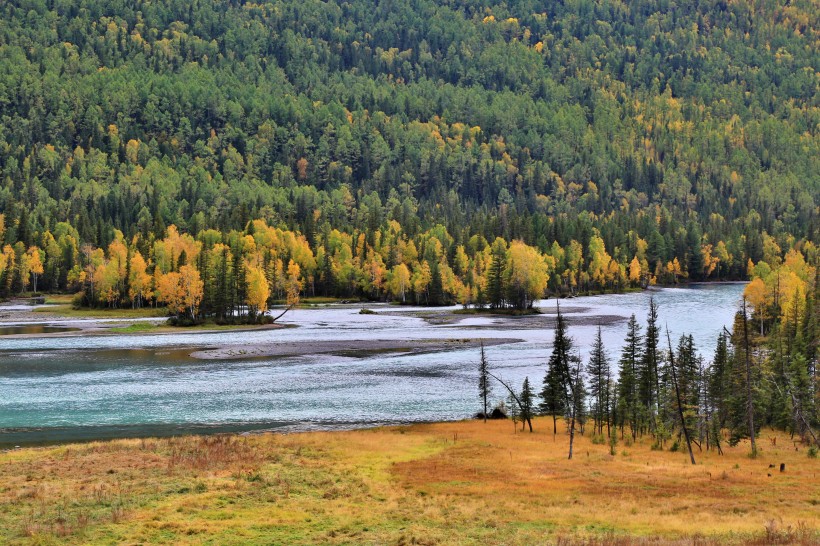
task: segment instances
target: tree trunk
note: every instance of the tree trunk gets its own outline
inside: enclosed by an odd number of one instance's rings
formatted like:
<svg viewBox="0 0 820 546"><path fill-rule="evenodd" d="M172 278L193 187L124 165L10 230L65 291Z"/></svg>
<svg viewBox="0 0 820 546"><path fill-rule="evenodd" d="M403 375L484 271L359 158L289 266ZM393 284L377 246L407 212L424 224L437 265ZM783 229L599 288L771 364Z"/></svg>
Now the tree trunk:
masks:
<svg viewBox="0 0 820 546"><path fill-rule="evenodd" d="M522 415L522 419L525 419L528 425L531 433L533 430L531 420L531 418L524 409L523 405L518 397L515 393L513 389L504 381L498 377L488 371L488 375L499 382L509 393L518 406L521 411Z"/></svg>
<svg viewBox="0 0 820 546"><path fill-rule="evenodd" d="M289 305L284 311L274 318L272 322L275 322L280 318L286 313L293 308L293 305Z"/></svg>
<svg viewBox="0 0 820 546"><path fill-rule="evenodd" d="M696 465L691 445L689 434L687 429L683 412L681 399L676 374L674 358L674 352L671 343L671 338L667 327L667 336L669 345L672 375L676 396L677 404L681 425L686 442L692 465Z"/></svg>
<svg viewBox="0 0 820 546"><path fill-rule="evenodd" d="M750 439L751 443L752 457L757 455L755 438L754 411L751 384L751 368L750 345L747 320L746 299L744 295L743 300L743 320L745 355L746 383L745 387L747 398L747 416L749 427Z"/></svg>

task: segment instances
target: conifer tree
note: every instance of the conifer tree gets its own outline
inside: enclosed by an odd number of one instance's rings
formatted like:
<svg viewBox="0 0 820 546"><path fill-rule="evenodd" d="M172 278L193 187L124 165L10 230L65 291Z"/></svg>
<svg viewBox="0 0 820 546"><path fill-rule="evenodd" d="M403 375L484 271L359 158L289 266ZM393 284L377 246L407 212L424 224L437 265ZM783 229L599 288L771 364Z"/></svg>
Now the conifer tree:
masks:
<svg viewBox="0 0 820 546"><path fill-rule="evenodd" d="M731 365L726 332L721 332L718 337L715 354L710 365L707 370L705 381L707 385L706 391L707 395L706 410L708 429L707 443L713 444L718 451L722 453L721 442L722 436L721 431L726 427L728 416L728 408L726 402L727 396L731 387Z"/></svg>
<svg viewBox="0 0 820 546"><path fill-rule="evenodd" d="M642 360L637 378L639 385L640 398L642 409L648 420L648 424L653 432L661 411L660 387L661 383L660 363L661 359L659 346L660 338L660 330L658 324L657 305L650 296L649 308Z"/></svg>
<svg viewBox="0 0 820 546"><path fill-rule="evenodd" d="M534 398L535 396L528 377L525 377L522 387L521 393L519 397L520 403L520 414L522 421L522 431L525 421L529 426L530 432L533 432L531 420L534 415Z"/></svg>
<svg viewBox="0 0 820 546"><path fill-rule="evenodd" d="M581 364L580 359L574 352L574 341L567 333L565 320L560 311L560 307L557 307L556 322L552 352L548 362L548 371L544 379L545 393L548 397L562 396L567 419L570 437L568 459L572 459L576 424L582 404L580 395L583 388L581 377ZM545 401L550 400L542 394ZM550 377L552 372L555 377Z"/></svg>
<svg viewBox="0 0 820 546"><path fill-rule="evenodd" d="M678 421L685 439L692 466L696 464L691 445L691 442L683 406L683 398L681 394L680 385L677 372L674 351L671 342L671 337L667 328L667 338L669 346L670 369L670 373L674 390L678 416Z"/></svg>
<svg viewBox="0 0 820 546"><path fill-rule="evenodd" d="M729 443L733 446L746 437L750 439L752 456L756 456L756 448L755 437L759 424L755 422L755 402L754 395L757 372L752 367L752 348L748 333L748 319L744 300L741 310L736 314L732 334L733 356L731 360L732 367L731 371L730 390L727 397L727 404L728 414L727 418L730 435Z"/></svg>
<svg viewBox="0 0 820 546"><path fill-rule="evenodd" d="M622 432L625 426L629 424L633 440L637 438L640 414L639 403L640 405L638 377L638 368L642 358L641 353L641 340L640 327L634 314L630 318L627 327L627 332L619 363L619 371L617 411Z"/></svg>
<svg viewBox="0 0 820 546"><path fill-rule="evenodd" d="M480 348L479 375L479 380L478 384L479 390L479 396L483 404L483 417L485 423L487 420L489 399L492 389L490 378L489 363L485 351L484 346L482 341Z"/></svg>
<svg viewBox="0 0 820 546"><path fill-rule="evenodd" d="M591 399L591 413L594 425L594 433L603 434L604 419L607 419L608 407L607 402L610 377L609 361L603 344L601 327L599 325L586 371L588 376L589 392Z"/></svg>
<svg viewBox="0 0 820 546"><path fill-rule="evenodd" d="M494 309L498 309L504 306L505 291L504 273L506 269L506 245L503 239L499 238L492 244L492 260L487 275L487 289L490 307Z"/></svg>
<svg viewBox="0 0 820 546"><path fill-rule="evenodd" d="M550 358L547 363L547 371L543 383L542 389L540 393L541 402L538 406L542 414L552 416L553 422L553 434L557 435L557 420L565 413L566 407L566 399L563 387L561 372L557 364Z"/></svg>
<svg viewBox="0 0 820 546"><path fill-rule="evenodd" d="M584 368L581 357L579 353L575 353L571 358L570 363L570 375L573 387L571 393L574 406L573 411L569 418L575 422L575 427L579 430L581 434L584 434L588 415L588 406L587 401L588 391L586 387L585 380Z"/></svg>

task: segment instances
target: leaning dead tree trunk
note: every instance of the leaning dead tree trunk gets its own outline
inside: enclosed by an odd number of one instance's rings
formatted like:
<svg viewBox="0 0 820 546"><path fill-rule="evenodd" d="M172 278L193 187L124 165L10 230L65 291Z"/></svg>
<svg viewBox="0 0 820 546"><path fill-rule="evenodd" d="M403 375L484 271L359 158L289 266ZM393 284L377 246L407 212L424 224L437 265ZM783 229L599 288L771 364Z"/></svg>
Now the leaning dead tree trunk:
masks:
<svg viewBox="0 0 820 546"><path fill-rule="evenodd" d="M792 401L793 413L793 418L797 426L803 425L802 426L803 431L809 435L816 446L820 447L820 441L807 420L804 415L800 404L791 387L791 379L787 376L788 383L787 388L788 393ZM783 396L783 392L780 386L774 381L770 381L773 387L777 390L781 397ZM805 434L801 434L801 435L805 441Z"/></svg>
<svg viewBox="0 0 820 546"><path fill-rule="evenodd" d="M290 310L295 306L293 305L289 305L284 311L274 318L272 322L275 322L283 316Z"/></svg>
<svg viewBox="0 0 820 546"><path fill-rule="evenodd" d="M691 441L686 424L682 407L682 403L676 374L676 369L674 358L674 353L671 342L671 338L667 326L667 333L670 355L670 359L673 383L675 391L678 411L681 423L682 430L686 441L691 462L694 466L696 464L691 445Z"/></svg>
<svg viewBox="0 0 820 546"><path fill-rule="evenodd" d="M525 411L524 407L519 397L514 391L509 384L497 376L488 371L487 372L488 375L500 383L509 393L518 406L520 410L522 415L526 421L529 428L530 432L533 432L533 428L531 423L531 419L529 415L529 412Z"/></svg>
<svg viewBox="0 0 820 546"><path fill-rule="evenodd" d="M802 425L803 431L803 438L805 441L805 433L809 434L816 446L820 447L820 442L805 417L800 406L800 404L792 389L788 389L792 400L793 410L795 423L799 426Z"/></svg>

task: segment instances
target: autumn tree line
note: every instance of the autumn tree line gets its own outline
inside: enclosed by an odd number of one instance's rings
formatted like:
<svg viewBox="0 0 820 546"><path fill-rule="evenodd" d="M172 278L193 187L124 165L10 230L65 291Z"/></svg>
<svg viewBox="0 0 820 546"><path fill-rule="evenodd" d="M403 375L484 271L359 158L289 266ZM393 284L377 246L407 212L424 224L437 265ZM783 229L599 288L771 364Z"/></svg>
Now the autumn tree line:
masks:
<svg viewBox="0 0 820 546"><path fill-rule="evenodd" d="M629 258L621 249L614 249L621 262L610 254L595 229L586 246L572 239L565 249L555 240L545 253L518 240L508 242L499 237L491 243L477 234L459 245L441 224L411 238L395 220L371 232L344 233L325 224L312 245L304 235L257 220L248 223L244 231L201 230L195 236L170 225L162 238L134 236L129 240L118 230L105 249L83 242L77 230L67 223L57 223L54 230L30 235L37 244L26 245L21 241L4 245L0 254L0 296L11 296L31 290L78 292L81 305L116 308L166 305L175 316L193 321L209 316L223 321L233 317L260 318L274 301L294 305L304 296L328 296L431 305L460 303L466 307L526 310L544 296L642 287L659 282L677 282L689 275L677 258L653 269L648 262L646 241L631 233L636 253ZM699 251L714 269L721 260L711 255L711 245L703 241ZM777 244L767 236L773 254L770 258L777 265L781 259ZM6 235L4 215L0 215L0 238ZM749 271L768 272L763 261ZM804 244L813 257L817 251L812 243ZM783 280L784 287L793 284L790 277Z"/></svg>
<svg viewBox="0 0 820 546"><path fill-rule="evenodd" d="M557 420L565 418L570 436L570 459L574 434L590 431L594 441L610 443L613 452L618 441L631 442L648 435L657 449L685 450L688 446L693 463L697 452L712 449L720 452L726 443L733 446L748 438L753 456L757 453L757 437L762 426L787 430L797 440L809 445L813 457L820 446L820 380L817 369L820 336L819 269L807 262L802 252L790 251L781 262L755 264L755 279L747 286L732 328L719 334L713 355L708 361L696 351L691 334L674 340L659 322L657 305L650 299L647 323L639 324L634 315L629 320L620 354L613 357L603 344L600 328L593 342L588 361L583 362L559 308L553 345L540 392L526 378L519 393L494 374L482 349L479 371L479 391L486 412L488 395L498 378L514 418L528 424L536 413L552 416L552 433L558 433Z"/></svg>

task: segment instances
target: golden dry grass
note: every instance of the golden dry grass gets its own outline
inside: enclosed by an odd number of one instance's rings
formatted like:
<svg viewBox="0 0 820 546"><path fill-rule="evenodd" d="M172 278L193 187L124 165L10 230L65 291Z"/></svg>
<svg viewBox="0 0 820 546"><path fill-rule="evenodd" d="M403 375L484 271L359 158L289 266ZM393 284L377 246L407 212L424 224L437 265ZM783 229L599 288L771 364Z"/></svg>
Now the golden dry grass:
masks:
<svg viewBox="0 0 820 546"><path fill-rule="evenodd" d="M774 432L764 433L762 456L754 460L747 458L748 446L727 449L725 455L695 452L699 464L690 466L684 453L652 451L648 440L629 446L619 443L616 456L609 455L609 445L594 445L588 437L577 438L575 459L566 461L567 437L551 435L551 420L536 421L536 434L513 432L511 422L456 422L361 431L283 435L186 437L171 439L128 440L15 450L0 454L0 544L55 543L99 544L535 544L711 544L715 543L820 544L820 461L808 458L805 448L779 433L776 447L769 442ZM786 463L785 474L768 465Z"/></svg>

